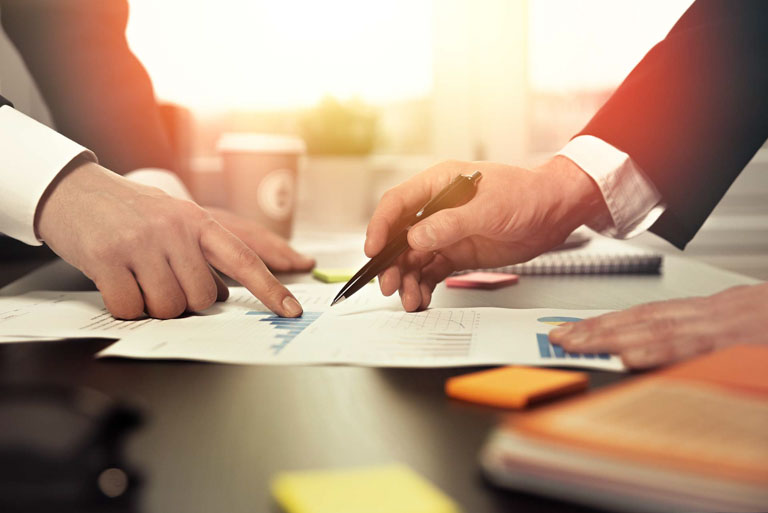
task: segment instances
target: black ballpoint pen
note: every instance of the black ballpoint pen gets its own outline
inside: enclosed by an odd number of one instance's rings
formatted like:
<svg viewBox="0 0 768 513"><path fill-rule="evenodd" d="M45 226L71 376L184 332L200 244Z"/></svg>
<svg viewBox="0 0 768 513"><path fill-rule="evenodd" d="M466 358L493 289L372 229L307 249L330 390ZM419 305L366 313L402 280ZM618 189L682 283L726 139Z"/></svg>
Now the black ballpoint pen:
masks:
<svg viewBox="0 0 768 513"><path fill-rule="evenodd" d="M344 286L331 303L331 306L339 303L352 295L393 263L396 258L408 248L407 234L410 227L440 210L458 206L470 200L474 195L477 183L483 175L477 171L469 175L460 175L455 178L420 210L407 225L403 230L390 240L380 253L375 256L358 271Z"/></svg>

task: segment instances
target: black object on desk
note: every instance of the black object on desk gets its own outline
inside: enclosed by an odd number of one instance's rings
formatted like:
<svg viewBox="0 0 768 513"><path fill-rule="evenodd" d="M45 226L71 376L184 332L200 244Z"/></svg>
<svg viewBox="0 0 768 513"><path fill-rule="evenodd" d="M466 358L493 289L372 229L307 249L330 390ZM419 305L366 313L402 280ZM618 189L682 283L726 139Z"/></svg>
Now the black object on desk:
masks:
<svg viewBox="0 0 768 513"><path fill-rule="evenodd" d="M482 177L481 172L477 171L469 175L460 175L455 178L417 213L409 221L404 229L389 241L382 251L362 267L344 286L334 299L331 306L336 304L351 296L381 272L391 265L394 260L408 248L407 235L410 227L433 214L443 209L457 207L470 200L474 195L477 183Z"/></svg>
<svg viewBox="0 0 768 513"><path fill-rule="evenodd" d="M86 513L90 511L124 513L135 511L138 483L137 476L124 464L123 447L125 435L140 425L141 415L134 408L112 400L100 392L84 388L42 384L14 384L0 386L0 419L4 419L0 426L0 510L8 512L46 512L50 511Z"/></svg>

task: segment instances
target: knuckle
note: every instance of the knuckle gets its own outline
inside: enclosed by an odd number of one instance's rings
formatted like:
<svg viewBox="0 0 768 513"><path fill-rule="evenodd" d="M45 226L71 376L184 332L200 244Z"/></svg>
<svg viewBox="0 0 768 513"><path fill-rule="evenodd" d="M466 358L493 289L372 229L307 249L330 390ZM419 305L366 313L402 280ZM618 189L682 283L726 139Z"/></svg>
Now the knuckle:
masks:
<svg viewBox="0 0 768 513"><path fill-rule="evenodd" d="M647 366L645 355L637 351L628 351L621 354L621 358L626 367L633 368L641 368Z"/></svg>
<svg viewBox="0 0 768 513"><path fill-rule="evenodd" d="M645 304L638 305L630 309L636 318L643 320L652 320L659 316L659 307L657 303L647 303Z"/></svg>
<svg viewBox="0 0 768 513"><path fill-rule="evenodd" d="M464 224L460 216L454 213L446 214L439 221L438 225L438 229L442 229L446 232L444 233L461 234L464 226Z"/></svg>
<svg viewBox="0 0 768 513"><path fill-rule="evenodd" d="M160 319L171 319L180 316L186 309L186 303L184 300L180 300L173 298L175 299L169 299L158 305L152 307L149 312L151 316Z"/></svg>
<svg viewBox="0 0 768 513"><path fill-rule="evenodd" d="M104 299L108 309L114 318L125 320L134 320L144 316L144 305L143 301L110 301L110 299L105 297Z"/></svg>
<svg viewBox="0 0 768 513"><path fill-rule="evenodd" d="M207 287L204 291L199 292L187 300L187 307L190 311L194 311L196 312L205 310L215 303L217 298L217 290L214 284L212 282L211 287Z"/></svg>
<svg viewBox="0 0 768 513"><path fill-rule="evenodd" d="M285 291L284 287L275 279L269 279L264 283L263 290L266 297L276 297L284 295Z"/></svg>
<svg viewBox="0 0 768 513"><path fill-rule="evenodd" d="M202 233L203 232L210 231L220 229L221 225L209 214L203 211L198 219L198 225Z"/></svg>
<svg viewBox="0 0 768 513"><path fill-rule="evenodd" d="M382 195L380 201L382 203L388 204L397 201L399 198L397 187L393 187L385 191Z"/></svg>
<svg viewBox="0 0 768 513"><path fill-rule="evenodd" d="M156 215L152 218L151 229L155 231L166 232L175 231L179 229L182 224L182 219L177 211L171 211L165 212Z"/></svg>
<svg viewBox="0 0 768 513"><path fill-rule="evenodd" d="M106 261L111 261L118 252L117 245L110 241L100 238L87 245L84 251L88 260L105 262Z"/></svg>
<svg viewBox="0 0 768 513"><path fill-rule="evenodd" d="M648 326L648 331L652 338L665 338L673 334L677 329L679 325L679 321L674 318L662 318L651 322Z"/></svg>
<svg viewBox="0 0 768 513"><path fill-rule="evenodd" d="M97 241L92 249L92 255L103 258L110 258L130 252L143 245L147 240L147 230L139 227L125 227L109 238L103 238Z"/></svg>
<svg viewBox="0 0 768 513"><path fill-rule="evenodd" d="M257 266L260 260L256 253L251 249L243 244L241 248L238 249L235 255L235 261L238 266L242 267L249 268Z"/></svg>

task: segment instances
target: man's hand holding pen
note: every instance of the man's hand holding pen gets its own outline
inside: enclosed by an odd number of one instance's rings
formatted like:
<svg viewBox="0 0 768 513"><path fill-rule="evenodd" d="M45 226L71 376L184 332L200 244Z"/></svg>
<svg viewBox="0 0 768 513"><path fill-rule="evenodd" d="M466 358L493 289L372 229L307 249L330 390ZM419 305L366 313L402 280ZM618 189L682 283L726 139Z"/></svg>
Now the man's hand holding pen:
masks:
<svg viewBox="0 0 768 513"><path fill-rule="evenodd" d="M427 308L435 285L457 270L493 267L526 261L559 244L577 227L603 213L606 208L597 186L588 175L570 161L562 157L556 157L542 166L531 170L489 162L467 162L449 161L436 165L387 192L378 205L368 226L365 245L366 256L374 257L384 249L388 241L402 226L403 221L423 206L456 176L479 171L483 176L472 199L460 207L444 209L417 223L408 231L408 248L393 264L379 275L381 291L388 296L399 290L402 303L407 312Z"/></svg>

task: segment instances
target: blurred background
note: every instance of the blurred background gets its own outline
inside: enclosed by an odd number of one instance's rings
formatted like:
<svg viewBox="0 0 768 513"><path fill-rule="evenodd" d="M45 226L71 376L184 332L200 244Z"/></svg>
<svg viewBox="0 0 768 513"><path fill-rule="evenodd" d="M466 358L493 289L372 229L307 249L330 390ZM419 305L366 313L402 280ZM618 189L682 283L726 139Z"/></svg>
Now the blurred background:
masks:
<svg viewBox="0 0 768 513"><path fill-rule="evenodd" d="M151 75L186 183L201 204L223 205L221 162L215 143L224 132L263 132L301 136L309 151L300 171L298 225L313 223L331 231L362 227L384 190L443 159L488 160L527 165L545 160L579 130L644 54L661 39L690 4L690 0L613 1L609 0L391 0L387 2L269 0L129 0L131 11L127 31L128 43ZM762 149L687 250L693 256L730 269L768 279L768 150ZM41 120L48 116L38 94L17 78L9 85L4 77L3 87L21 109ZM3 63L17 58L6 39L0 50ZM640 241L670 250L667 244L647 234Z"/></svg>

